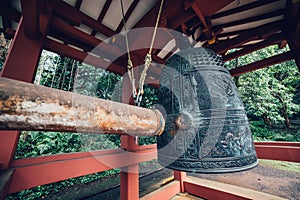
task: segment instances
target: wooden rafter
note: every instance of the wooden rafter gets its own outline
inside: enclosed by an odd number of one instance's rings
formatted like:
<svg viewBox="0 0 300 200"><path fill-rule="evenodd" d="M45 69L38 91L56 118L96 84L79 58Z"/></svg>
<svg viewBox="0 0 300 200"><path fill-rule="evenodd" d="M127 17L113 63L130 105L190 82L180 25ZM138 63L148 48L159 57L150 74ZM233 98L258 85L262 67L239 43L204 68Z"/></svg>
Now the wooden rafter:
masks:
<svg viewBox="0 0 300 200"><path fill-rule="evenodd" d="M271 3L273 3L280 0L265 0L263 1L256 1L252 3L247 4L243 6L242 6L232 9L218 13L212 15L211 18L211 19L215 19L231 15L235 14L248 10L262 6Z"/></svg>
<svg viewBox="0 0 300 200"><path fill-rule="evenodd" d="M65 20L70 23L78 26L82 23L103 34L109 37L110 37L116 34L114 31L104 25L100 23L96 20L81 12L75 9L64 1L56 0L52 0L54 1L47 1L50 5L53 4L56 6L55 13L61 17Z"/></svg>
<svg viewBox="0 0 300 200"><path fill-rule="evenodd" d="M140 0L134 0L129 7L124 17L125 22L127 21L134 10L138 4ZM123 27L123 19L119 24L116 30L116 32L117 32L119 33Z"/></svg>
<svg viewBox="0 0 300 200"><path fill-rule="evenodd" d="M79 10L83 1L84 0L76 0L76 3L74 7L75 9Z"/></svg>
<svg viewBox="0 0 300 200"><path fill-rule="evenodd" d="M197 0L191 0L189 1L185 1L185 7L186 9L194 5L195 4L197 4L198 8L203 8L202 12L205 17L210 16L226 6L227 5L234 1L235 0L221 0L223 1L217 0L210 0L209 3L207 1Z"/></svg>
<svg viewBox="0 0 300 200"><path fill-rule="evenodd" d="M285 11L285 9L281 9L279 10L264 14L251 17L244 19L231 22L223 24L222 25L223 28L227 28L229 27L241 25L253 22L267 19L278 16L283 15L284 15Z"/></svg>
<svg viewBox="0 0 300 200"><path fill-rule="evenodd" d="M173 29L177 28L179 26L192 18L196 15L194 11L192 10L194 9L187 9L186 11L177 16L174 20L170 21L168 21L168 28Z"/></svg>
<svg viewBox="0 0 300 200"><path fill-rule="evenodd" d="M86 63L99 68L102 68L109 71L114 72L114 73L123 75L126 71L125 67L122 67L113 63L110 63L106 61L105 60L92 55L90 55L87 53L68 46L49 39L48 38L45 42L45 49L53 52L58 53L61 55L69 57L79 61L82 62L84 61ZM105 66L109 66L106 69Z"/></svg>
<svg viewBox="0 0 300 200"><path fill-rule="evenodd" d="M244 47L244 48L238 51L228 54L223 57L223 61L226 61L234 59L238 57L242 56L260 49L271 45L276 44L282 41L284 37L283 36L282 34L274 34L265 40L261 42L255 44L248 47Z"/></svg>
<svg viewBox="0 0 300 200"><path fill-rule="evenodd" d="M294 58L294 53L291 51L283 53L282 53L278 55L274 56L246 65L238 67L234 69L230 70L231 75L234 77L234 76L238 76L242 74L260 69L276 64L284 62L290 60Z"/></svg>
<svg viewBox="0 0 300 200"><path fill-rule="evenodd" d="M108 43L103 43L101 40L90 35L72 26L60 19L54 16L51 22L52 28L54 28L58 31L59 31L63 33L71 38L75 38L77 40L81 42L83 42L91 46L91 50L96 47L95 51L100 51L101 55L102 57L106 57L110 58L110 55L121 55L120 50L112 45L106 44ZM96 48L100 43L102 48Z"/></svg>
<svg viewBox="0 0 300 200"><path fill-rule="evenodd" d="M248 42L252 40L259 39L261 38L261 35L267 34L267 33L279 31L283 25L283 21L278 21L266 24L265 24L254 29L250 31L244 33L232 39L223 41L209 46L211 49L220 54L222 54L226 52L228 50L236 47Z"/></svg>
<svg viewBox="0 0 300 200"><path fill-rule="evenodd" d="M103 20L112 2L112 0L106 0L106 1L97 20L100 24ZM91 35L95 36L97 32L96 30L93 30L91 34Z"/></svg>

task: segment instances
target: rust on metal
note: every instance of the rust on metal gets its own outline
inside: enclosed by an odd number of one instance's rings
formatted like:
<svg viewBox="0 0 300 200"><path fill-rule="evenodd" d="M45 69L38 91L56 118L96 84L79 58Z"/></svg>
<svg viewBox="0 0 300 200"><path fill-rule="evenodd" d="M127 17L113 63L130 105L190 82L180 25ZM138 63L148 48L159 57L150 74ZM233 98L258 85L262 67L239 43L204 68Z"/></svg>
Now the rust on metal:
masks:
<svg viewBox="0 0 300 200"><path fill-rule="evenodd" d="M146 109L125 104L86 96L45 87L4 78L0 78L0 129L9 130L32 130L55 131L93 133L126 134L138 136L152 136L162 133L164 126L164 119L161 113L157 110Z"/></svg>

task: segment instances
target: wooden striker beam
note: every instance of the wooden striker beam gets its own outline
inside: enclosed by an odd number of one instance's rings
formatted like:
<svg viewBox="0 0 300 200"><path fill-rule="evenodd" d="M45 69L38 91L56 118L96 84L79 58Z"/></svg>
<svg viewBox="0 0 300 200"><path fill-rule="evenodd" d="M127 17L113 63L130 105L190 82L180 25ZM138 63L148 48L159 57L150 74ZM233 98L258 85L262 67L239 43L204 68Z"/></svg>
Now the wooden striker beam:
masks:
<svg viewBox="0 0 300 200"><path fill-rule="evenodd" d="M27 83L4 78L0 78L0 129L9 130L32 130L55 131L74 132L124 134L146 136L153 136L159 134L163 131L164 124L164 120L162 115L159 111L142 108L120 103L85 96Z"/></svg>

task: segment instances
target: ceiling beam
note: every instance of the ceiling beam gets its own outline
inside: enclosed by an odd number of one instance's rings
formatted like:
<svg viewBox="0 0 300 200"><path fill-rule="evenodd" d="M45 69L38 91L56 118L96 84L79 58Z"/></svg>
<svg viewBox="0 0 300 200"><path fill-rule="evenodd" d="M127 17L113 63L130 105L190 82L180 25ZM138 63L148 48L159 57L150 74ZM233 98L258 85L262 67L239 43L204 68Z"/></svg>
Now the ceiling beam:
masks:
<svg viewBox="0 0 300 200"><path fill-rule="evenodd" d="M300 37L299 39L300 31L300 2L298 1L289 1L288 7L287 10L286 24L287 36L288 36L287 41L291 49L295 54L295 61L297 65L299 72L300 70Z"/></svg>
<svg viewBox="0 0 300 200"><path fill-rule="evenodd" d="M72 26L60 19L56 17L53 17L51 21L51 28L55 28L54 29L67 35L72 38L74 38L79 41L87 44L91 46L92 50L93 48L96 54L96 52L102 57L106 57L109 59L111 59L113 55L120 55L122 54L120 50L114 46L106 43ZM100 47L101 45L101 49L96 47Z"/></svg>
<svg viewBox="0 0 300 200"><path fill-rule="evenodd" d="M39 28L39 21L41 6L41 1L39 0L21 0L22 11L24 23L25 35L28 37L33 39L38 37L40 33Z"/></svg>
<svg viewBox="0 0 300 200"><path fill-rule="evenodd" d="M125 22L127 22L127 21L134 10L139 2L141 1L139 0L134 0L129 7L124 17ZM119 33L122 29L124 25L123 26L123 21L122 19L118 26L116 30L117 33Z"/></svg>
<svg viewBox="0 0 300 200"><path fill-rule="evenodd" d="M232 53L228 54L223 57L223 62L237 58L241 56L245 55L263 48L271 45L276 44L284 40L284 38L282 34L274 34L265 40L261 42L259 42L255 44L248 47L244 47L244 48L238 51L236 51Z"/></svg>
<svg viewBox="0 0 300 200"><path fill-rule="evenodd" d="M100 24L103 20L112 2L112 0L106 0L106 1L97 20ZM91 35L95 36L97 32L96 30L93 30L91 34Z"/></svg>
<svg viewBox="0 0 300 200"><path fill-rule="evenodd" d="M166 22L168 23L168 28L173 29L175 29L179 26L192 18L196 15L194 11L192 10L194 9L188 9L184 12L183 12L177 16L174 20Z"/></svg>
<svg viewBox="0 0 300 200"><path fill-rule="evenodd" d="M186 9L192 6L194 5L192 4L197 4L198 8L203 8L201 10L204 16L207 17L212 15L229 4L235 0L221 0L223 1L217 0L210 0L209 2L202 0L188 0L190 1L185 1L185 7Z"/></svg>
<svg viewBox="0 0 300 200"><path fill-rule="evenodd" d="M253 40L262 38L262 35L272 32L275 32L280 30L284 24L283 21L278 21L266 24L265 24L254 29L244 33L238 36L233 38L233 39L221 41L221 42L210 45L208 48L210 48L219 54L222 54L227 52L227 50L234 48L250 41Z"/></svg>
<svg viewBox="0 0 300 200"><path fill-rule="evenodd" d="M196 2L192 4L191 7L192 7L194 11L197 15L199 18L201 22L205 29L206 28L208 27L206 22L205 17L203 13L198 5L198 3Z"/></svg>
<svg viewBox="0 0 300 200"><path fill-rule="evenodd" d="M287 51L289 52L282 53L278 55L274 56L246 65L238 67L229 71L233 77L236 76L253 71L267 67L290 60L294 58L294 53L291 51Z"/></svg>
<svg viewBox="0 0 300 200"><path fill-rule="evenodd" d="M235 8L229 10L214 14L211 17L211 19L215 19L231 15L235 14L255 8L271 3L273 3L278 1L280 0L266 0L262 1L256 1L252 3L246 4L246 5Z"/></svg>
<svg viewBox="0 0 300 200"><path fill-rule="evenodd" d="M97 57L82 51L73 48L50 39L45 40L45 49L59 54L60 55L66 56L72 58L81 62L84 62L93 66L107 70L118 74L122 75L126 72L126 68L120 66L113 63L109 63L109 62Z"/></svg>
<svg viewBox="0 0 300 200"><path fill-rule="evenodd" d="M74 7L78 10L80 10L81 5L83 1L84 0L76 0L76 3Z"/></svg>
<svg viewBox="0 0 300 200"><path fill-rule="evenodd" d="M256 16L251 17L244 19L231 22L220 25L224 28L228 28L229 27L241 25L249 23L258 21L267 19L278 16L283 15L284 15L285 11L285 9L282 9L268 13Z"/></svg>
<svg viewBox="0 0 300 200"><path fill-rule="evenodd" d="M58 0L54 0L50 1L48 0L47 3L52 4L56 6L54 10L56 13L58 15L64 19L71 23L79 26L82 23L103 34L109 37L110 37L116 34L115 31L112 30L104 25L100 23L96 20L81 12L77 10L73 7L66 3L66 2Z"/></svg>

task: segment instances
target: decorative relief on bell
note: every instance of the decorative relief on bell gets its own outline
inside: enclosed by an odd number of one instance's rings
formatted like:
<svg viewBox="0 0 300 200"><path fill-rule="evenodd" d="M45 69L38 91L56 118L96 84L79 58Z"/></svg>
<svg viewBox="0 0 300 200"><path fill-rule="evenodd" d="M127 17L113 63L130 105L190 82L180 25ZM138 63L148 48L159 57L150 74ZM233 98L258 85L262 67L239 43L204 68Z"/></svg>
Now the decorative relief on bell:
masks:
<svg viewBox="0 0 300 200"><path fill-rule="evenodd" d="M225 70L221 57L209 49L201 48L194 48L182 51L172 56L167 62L160 79L159 102L164 108L166 112L166 127L164 133L158 137L158 159L159 163L169 168L185 171L210 173L229 172L238 171L248 169L257 165L257 159L252 137L247 118L244 109L242 101L238 94L238 91L227 69Z"/></svg>

